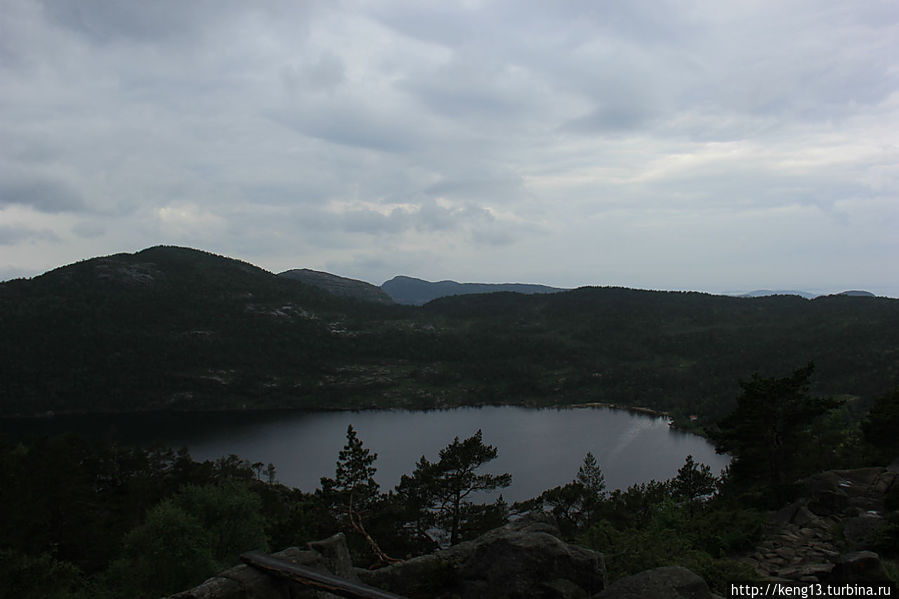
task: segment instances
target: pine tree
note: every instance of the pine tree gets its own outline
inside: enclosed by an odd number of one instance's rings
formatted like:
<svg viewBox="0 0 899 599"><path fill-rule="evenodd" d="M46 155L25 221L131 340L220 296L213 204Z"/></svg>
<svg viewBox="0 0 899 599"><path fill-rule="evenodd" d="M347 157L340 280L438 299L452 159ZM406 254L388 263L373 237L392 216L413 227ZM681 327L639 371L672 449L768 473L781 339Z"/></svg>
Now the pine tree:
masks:
<svg viewBox="0 0 899 599"><path fill-rule="evenodd" d="M717 477L711 473L711 467L702 463L697 464L694 460L692 455L688 455L684 465L678 470L678 474L672 482L672 491L674 496L683 498L686 502L688 509L688 513L691 518L694 514L696 506L700 503L703 498L716 492Z"/></svg>
<svg viewBox="0 0 899 599"><path fill-rule="evenodd" d="M576 481L583 486L589 497L597 501L601 499L605 493L606 486L604 476L594 455L589 451L585 456L583 464L579 468L577 475Z"/></svg>
<svg viewBox="0 0 899 599"><path fill-rule="evenodd" d="M579 468L576 479L574 482L582 488L580 503L581 518L586 523L591 523L597 510L604 497L606 485L604 476L594 455L589 451L585 456L583 463Z"/></svg>
<svg viewBox="0 0 899 599"><path fill-rule="evenodd" d="M755 374L750 381L741 381L742 395L738 397L736 409L718 424L718 430L709 432L719 453L729 453L734 457L733 473L743 479L772 485L778 495L790 477L797 475L797 457L809 439L808 431L815 419L841 403L837 400L810 396L809 381L815 365L811 363L784 378L763 378Z"/></svg>
<svg viewBox="0 0 899 599"><path fill-rule="evenodd" d="M426 521L448 532L450 544L456 544L461 540L466 523L478 520L487 506L477 506L470 498L473 493L480 491L490 491L510 485L511 478L509 474L483 474L476 472L480 467L497 457L497 447L484 444L481 429L471 437L461 441L456 437L452 443L439 452L439 460L433 463L422 457L411 477L403 477L396 491L428 512L427 518L418 518L420 528L422 522Z"/></svg>
<svg viewBox="0 0 899 599"><path fill-rule="evenodd" d="M383 562L393 562L397 560L386 555L364 527L364 520L373 510L380 499L378 483L373 479L376 472L374 465L377 455L364 447L351 424L347 430L347 443L339 453L336 468L335 479L321 478L322 493L333 507L353 530L363 536L377 557Z"/></svg>

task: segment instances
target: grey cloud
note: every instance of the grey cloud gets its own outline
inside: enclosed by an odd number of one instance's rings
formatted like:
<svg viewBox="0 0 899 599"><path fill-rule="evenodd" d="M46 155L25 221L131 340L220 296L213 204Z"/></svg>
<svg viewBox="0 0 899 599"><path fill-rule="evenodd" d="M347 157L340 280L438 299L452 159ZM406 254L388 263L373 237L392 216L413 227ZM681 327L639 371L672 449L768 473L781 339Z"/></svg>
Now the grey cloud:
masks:
<svg viewBox="0 0 899 599"><path fill-rule="evenodd" d="M361 104L357 106L324 106L314 109L279 110L268 113L272 120L308 136L332 143L353 148L360 148L393 153L409 152L414 150L422 144L421 137L404 124L399 118L376 113L366 106Z"/></svg>
<svg viewBox="0 0 899 599"><path fill-rule="evenodd" d="M142 41L172 38L184 35L194 26L201 17L210 17L219 13L218 3L198 1L185 3L174 0L160 0L153 2L141 2L130 0L110 3L99 0L87 0L76 2L57 2L51 0L42 2L44 10L58 25L70 29L98 42L104 43L118 39L130 39Z"/></svg>
<svg viewBox="0 0 899 599"><path fill-rule="evenodd" d="M6 180L0 179L0 206L20 205L29 207L40 212L55 213L84 210L85 205L79 193L69 186L63 183L49 179L14 179Z"/></svg>
<svg viewBox="0 0 899 599"><path fill-rule="evenodd" d="M732 168L722 169L699 169L688 172L674 173L657 181L645 184L644 193L650 193L663 205L667 198L677 197L680 209L696 211L731 209L764 209L795 204L815 206L829 212L837 201L870 196L872 192L868 187L841 176L822 176L812 180L805 176L770 172L756 165L747 165L744 170L735 172Z"/></svg>
<svg viewBox="0 0 899 599"><path fill-rule="evenodd" d="M429 108L447 117L460 118L489 119L495 121L507 121L519 118L524 114L533 112L535 108L535 92L527 74L510 66L491 62L478 55L456 56L453 62L438 69L430 69L411 74L399 84L401 88L419 99Z"/></svg>
<svg viewBox="0 0 899 599"><path fill-rule="evenodd" d="M250 21L254 18L266 18L272 21L271 26L287 25L294 36L302 36L309 19L320 7L327 4L311 0L300 3L283 0L251 5L239 0L194 0L190 2L175 0L156 0L149 2L138 0L123 0L111 3L100 0L82 0L78 2L57 2L53 0L40 0L44 12L59 26L76 32L98 44L125 41L145 43L176 43L194 44L206 41L206 36L227 20Z"/></svg>
<svg viewBox="0 0 899 599"><path fill-rule="evenodd" d="M592 134L597 133L630 131L642 128L650 123L656 112L639 107L637 104L617 103L600 106L589 114L572 120L564 124L560 129L566 132L577 134Z"/></svg>
<svg viewBox="0 0 899 599"><path fill-rule="evenodd" d="M476 36L478 31L490 25L475 18L476 12L455 10L446 3L416 3L411 5L403 3L383 3L369 9L369 13L381 23L404 35L424 42L438 44L450 47L455 47Z"/></svg>
<svg viewBox="0 0 899 599"><path fill-rule="evenodd" d="M14 245L24 242L47 241L59 241L59 237L51 231L47 230L37 230L25 227L16 227L0 225L0 245Z"/></svg>
<svg viewBox="0 0 899 599"><path fill-rule="evenodd" d="M455 169L445 172L440 181L430 185L424 190L428 195L438 197L447 197L470 201L475 200L501 202L507 201L523 193L524 183L521 177L513 172L504 172L500 169L492 170L475 166L465 169L460 172Z"/></svg>
<svg viewBox="0 0 899 599"><path fill-rule="evenodd" d="M311 176L309 180L279 183L273 182L251 182L239 184L240 196L242 200L254 205L267 206L279 206L314 203L322 201L332 197L339 193L340 187L338 181L332 181L327 177L315 179Z"/></svg>
<svg viewBox="0 0 899 599"><path fill-rule="evenodd" d="M346 79L344 62L338 55L332 52L322 52L315 61L286 66L282 68L281 75L288 92L294 94L311 90L332 91Z"/></svg>
<svg viewBox="0 0 899 599"><path fill-rule="evenodd" d="M472 238L474 242L480 245L494 246L494 247L510 245L515 242L516 238L511 232L504 230L479 228L472 231Z"/></svg>
<svg viewBox="0 0 899 599"><path fill-rule="evenodd" d="M23 233L6 232L21 265L63 263L85 248L174 242L308 266L340 263L378 270L455 278L472 271L489 280L489 270L551 273L564 269L569 282L598 283L612 272L650 286L678 279L674 260L658 268L659 247L687 236L697 241L686 257L717 254L731 238L770 235L772 248L793 248L786 240L801 239L809 254L795 262L805 273L832 254L833 236L870 240L853 258L885 265L894 234L884 223L896 192L895 160L879 154L896 119L896 4L890 0L850 3L833 0L699 5L664 0L455 3L326 3L281 1L251 4L237 0L82 2L0 0L0 75L4 88L0 113L0 210L12 213L42 212L30 226L54 228L63 239L30 244ZM774 268L775 252L760 256L749 251L697 273L712 282ZM60 218L46 214L88 211L100 220ZM734 141L718 148L709 141Z"/></svg>
<svg viewBox="0 0 899 599"><path fill-rule="evenodd" d="M85 239L95 239L103 236L106 232L106 228L101 223L94 221L83 221L73 226L72 231L78 236Z"/></svg>
<svg viewBox="0 0 899 599"><path fill-rule="evenodd" d="M421 229L431 231L444 231L458 229L470 224L476 224L485 220L492 220L492 215L486 210L479 206L470 203L457 207L442 207L434 201L423 202L417 215L416 225Z"/></svg>
<svg viewBox="0 0 899 599"><path fill-rule="evenodd" d="M478 206L469 204L458 207L442 207L432 200L421 201L416 209L394 208L385 213L370 209L352 209L337 215L329 215L324 217L325 222L331 221L332 225L350 233L362 233L372 235L392 234L397 235L409 230L416 230L428 232L446 232L459 230L488 221L492 221L493 217L488 211Z"/></svg>
<svg viewBox="0 0 899 599"><path fill-rule="evenodd" d="M393 209L387 214L383 214L374 210L364 210L360 209L348 211L339 217L340 226L346 231L352 233L363 233L372 235L387 234L397 234L408 228L412 220L409 213L400 209Z"/></svg>

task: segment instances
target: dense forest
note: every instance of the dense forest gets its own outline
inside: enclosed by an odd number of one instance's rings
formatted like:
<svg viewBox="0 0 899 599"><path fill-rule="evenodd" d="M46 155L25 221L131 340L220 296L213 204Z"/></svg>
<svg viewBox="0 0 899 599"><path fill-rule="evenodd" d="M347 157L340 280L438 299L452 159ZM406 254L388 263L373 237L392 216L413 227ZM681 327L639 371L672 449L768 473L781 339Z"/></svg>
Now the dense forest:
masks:
<svg viewBox="0 0 899 599"><path fill-rule="evenodd" d="M846 418L842 401L810 393L811 365L783 378L753 377L740 383L734 411L709 430L717 446L733 455L732 467L720 478L689 456L673 480L648 482L625 489L606 490L601 461L588 453L571 482L516 504L478 502L476 490L501 489L509 484L508 474L485 474L484 469L502 449L487 444L479 433L453 442L434 456L422 458L394 489L382 490L374 480L378 456L349 428L332 477L322 479L321 490L307 494L280 484L274 467L230 456L198 463L184 450L124 447L67 436L16 443L0 438L0 577L4 582L0 597L32 598L45 597L156 597L192 586L221 569L234 564L241 552L253 549L280 549L345 531L357 564L376 566L467 540L531 510L550 511L569 540L602 551L612 580L658 565L682 564L703 576L712 588L724 593L729 580L748 581L758 576L744 563L732 559L760 539L766 510L778 507L799 492L795 480L821 469L883 463L899 454L899 390L878 397L867 416ZM899 488L887 498L888 515L873 547L890 559L899 556ZM764 431L779 430L776 447Z"/></svg>
<svg viewBox="0 0 899 599"><path fill-rule="evenodd" d="M381 304L341 297L236 260L186 248L156 247L136 253L96 258L60 268L33 279L0 282L0 416L28 416L48 413L151 410L211 410L267 408L346 409L365 407L439 407L486 404L552 405L599 402L664 409L680 419L698 414L701 424L713 422L732 409L738 380L753 372L784 373L811 360L819 366L814 391L829 395L854 395L866 402L899 384L899 351L892 332L899 330L899 299L835 296L807 300L796 296L737 298L704 294L590 287L548 295L523 295L509 292L441 298L420 307Z"/></svg>

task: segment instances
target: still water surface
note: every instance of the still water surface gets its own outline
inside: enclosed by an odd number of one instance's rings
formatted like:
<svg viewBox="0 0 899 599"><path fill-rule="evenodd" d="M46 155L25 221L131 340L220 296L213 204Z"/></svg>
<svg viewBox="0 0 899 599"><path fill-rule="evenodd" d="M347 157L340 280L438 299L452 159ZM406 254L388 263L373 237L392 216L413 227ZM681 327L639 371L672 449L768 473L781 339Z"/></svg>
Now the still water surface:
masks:
<svg viewBox="0 0 899 599"><path fill-rule="evenodd" d="M286 412L203 414L161 414L60 417L36 421L3 422L3 428L15 427L14 436L68 431L135 444L148 444L156 440L172 447L187 447L194 459L203 460L234 454L253 462L274 463L279 481L309 492L319 486L320 476L333 476L338 452L344 445L347 426L352 424L366 447L377 453L377 479L384 491L395 487L402 474L411 473L422 455L435 462L438 452L456 437L465 438L482 429L484 442L498 447L498 458L486 466L484 471L512 473L512 486L502 492L508 502L531 498L546 489L573 480L586 453L591 451L598 459L609 489L624 488L636 483L672 478L689 453L717 473L728 463L705 439L668 428L666 419L606 408L533 409L505 406L426 411L375 410L352 412Z"/></svg>

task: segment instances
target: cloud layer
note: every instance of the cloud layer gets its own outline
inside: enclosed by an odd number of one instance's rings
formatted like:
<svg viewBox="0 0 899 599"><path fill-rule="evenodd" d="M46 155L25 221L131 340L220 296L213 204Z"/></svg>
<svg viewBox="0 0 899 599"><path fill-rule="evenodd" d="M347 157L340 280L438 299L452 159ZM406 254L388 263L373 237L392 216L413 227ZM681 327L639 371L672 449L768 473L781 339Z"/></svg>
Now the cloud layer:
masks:
<svg viewBox="0 0 899 599"><path fill-rule="evenodd" d="M523 281L565 286L590 284L721 291L767 287L833 291L854 287L899 296L899 63L899 9L893 1L663 2L325 2L47 2L0 0L0 274L34 274L77 259L165 243L192 246L245 259L276 271L304 266L379 283L396 274L470 281Z"/></svg>

